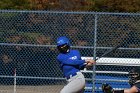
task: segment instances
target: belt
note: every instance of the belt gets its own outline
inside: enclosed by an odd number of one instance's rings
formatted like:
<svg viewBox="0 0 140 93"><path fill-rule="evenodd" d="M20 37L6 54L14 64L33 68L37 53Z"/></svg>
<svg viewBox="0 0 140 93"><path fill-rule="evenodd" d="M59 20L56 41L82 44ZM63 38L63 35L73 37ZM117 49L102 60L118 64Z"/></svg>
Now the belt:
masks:
<svg viewBox="0 0 140 93"><path fill-rule="evenodd" d="M76 73L74 73L68 76L66 76L66 80L67 79L73 78L72 77L77 75L77 71Z"/></svg>

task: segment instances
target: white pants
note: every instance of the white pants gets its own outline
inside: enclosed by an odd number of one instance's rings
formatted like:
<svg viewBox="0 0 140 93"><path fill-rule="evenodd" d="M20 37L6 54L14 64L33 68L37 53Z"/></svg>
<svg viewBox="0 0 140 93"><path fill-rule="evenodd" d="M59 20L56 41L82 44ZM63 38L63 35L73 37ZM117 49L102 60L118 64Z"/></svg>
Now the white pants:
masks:
<svg viewBox="0 0 140 93"><path fill-rule="evenodd" d="M65 86L64 87L61 91L60 93L84 93L85 82L85 78L83 74L81 72L77 72L77 75L74 76L67 80L68 82L69 83Z"/></svg>

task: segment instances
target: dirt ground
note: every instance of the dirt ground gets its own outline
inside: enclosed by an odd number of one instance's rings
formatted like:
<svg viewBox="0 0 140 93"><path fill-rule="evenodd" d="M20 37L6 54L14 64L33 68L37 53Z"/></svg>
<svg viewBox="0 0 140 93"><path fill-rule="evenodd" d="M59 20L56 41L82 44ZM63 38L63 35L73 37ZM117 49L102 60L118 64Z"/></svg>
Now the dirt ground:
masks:
<svg viewBox="0 0 140 93"><path fill-rule="evenodd" d="M0 93L59 93L61 89L62 89L64 85L48 85L44 86L46 85L40 86L25 86L19 85L21 86L17 85L16 88L16 90L14 90L14 86L9 85L11 86L8 85L6 86L0 86Z"/></svg>

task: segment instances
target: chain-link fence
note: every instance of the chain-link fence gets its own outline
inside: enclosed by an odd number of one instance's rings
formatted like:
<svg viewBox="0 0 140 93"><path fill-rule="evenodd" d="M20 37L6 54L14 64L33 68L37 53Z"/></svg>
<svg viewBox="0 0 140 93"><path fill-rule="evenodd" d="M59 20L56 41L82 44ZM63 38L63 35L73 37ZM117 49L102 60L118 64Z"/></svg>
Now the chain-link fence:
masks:
<svg viewBox="0 0 140 93"><path fill-rule="evenodd" d="M118 13L108 13L86 12L63 12L39 11L15 11L1 10L0 13L0 57L0 89L0 93L58 93L63 87L66 83L66 81L64 77L57 61L56 62L56 57L58 54L56 47L56 39L60 36L66 36L71 39L71 44L73 49L77 49L80 51L83 58L87 58L89 57L94 59L102 55L103 53L120 44L123 45L118 49L98 60L96 66L83 71L86 78L86 82L85 93L92 93L93 91L97 92L101 92L101 84L106 82L112 85L117 88L127 88L129 87L127 75L130 69L134 66L139 66L140 64L140 14Z"/></svg>

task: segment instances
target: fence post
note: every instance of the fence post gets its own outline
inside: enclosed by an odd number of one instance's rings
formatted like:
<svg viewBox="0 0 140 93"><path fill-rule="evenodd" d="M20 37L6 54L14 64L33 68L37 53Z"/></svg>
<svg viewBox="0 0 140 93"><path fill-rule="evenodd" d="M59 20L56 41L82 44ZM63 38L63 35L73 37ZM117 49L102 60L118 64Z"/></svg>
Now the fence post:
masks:
<svg viewBox="0 0 140 93"><path fill-rule="evenodd" d="M93 58L95 61L96 57L96 46L97 32L97 14L95 14L95 22L94 26L95 24L94 29L94 56L93 54L94 58ZM95 82L96 78L95 80L96 72L95 73L96 69L96 65L97 64L93 65L93 73L92 80L93 84L92 89L92 93L95 93Z"/></svg>
<svg viewBox="0 0 140 93"><path fill-rule="evenodd" d="M16 93L16 67L14 70L14 93Z"/></svg>

